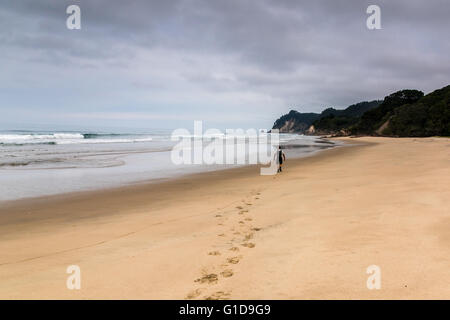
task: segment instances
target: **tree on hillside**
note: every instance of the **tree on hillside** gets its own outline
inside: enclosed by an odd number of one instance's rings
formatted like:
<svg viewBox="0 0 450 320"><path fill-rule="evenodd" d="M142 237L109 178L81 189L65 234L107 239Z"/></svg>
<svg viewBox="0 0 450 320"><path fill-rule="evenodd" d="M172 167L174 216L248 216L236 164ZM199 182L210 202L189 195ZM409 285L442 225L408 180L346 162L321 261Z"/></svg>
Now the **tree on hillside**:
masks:
<svg viewBox="0 0 450 320"><path fill-rule="evenodd" d="M424 93L420 91L416 90L401 90L390 95L386 97L383 101L379 106L364 113L361 117L360 121L354 126L351 129L352 134L371 134L375 132L380 126L388 120L392 112L397 108L403 105L413 103L417 101L423 97Z"/></svg>

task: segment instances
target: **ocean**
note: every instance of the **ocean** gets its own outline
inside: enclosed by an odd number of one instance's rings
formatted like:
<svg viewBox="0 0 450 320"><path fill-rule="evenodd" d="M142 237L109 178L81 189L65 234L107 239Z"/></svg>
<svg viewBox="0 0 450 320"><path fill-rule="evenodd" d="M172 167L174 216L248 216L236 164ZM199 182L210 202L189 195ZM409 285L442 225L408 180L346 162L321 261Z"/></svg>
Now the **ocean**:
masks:
<svg viewBox="0 0 450 320"><path fill-rule="evenodd" d="M3 201L80 191L94 190L172 178L182 175L234 167L242 164L175 164L171 157L172 148L179 143L171 140L172 130L152 130L136 133L89 131L50 131L10 130L0 132L0 201ZM280 134L280 143L286 154L287 158L307 156L324 149L336 146L336 142L328 141L317 137L294 134ZM205 137L189 136L193 141L197 139L205 140ZM250 148L245 152L248 158ZM240 143L235 141L235 145Z"/></svg>

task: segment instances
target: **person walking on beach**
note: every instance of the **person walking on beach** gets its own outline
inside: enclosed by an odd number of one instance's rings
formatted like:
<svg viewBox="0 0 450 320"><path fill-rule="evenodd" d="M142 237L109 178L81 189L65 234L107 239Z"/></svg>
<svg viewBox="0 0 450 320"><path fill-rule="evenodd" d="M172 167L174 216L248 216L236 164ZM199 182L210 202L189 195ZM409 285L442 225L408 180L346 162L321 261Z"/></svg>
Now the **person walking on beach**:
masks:
<svg viewBox="0 0 450 320"><path fill-rule="evenodd" d="M278 151L278 165L279 165L277 173L282 172L282 164L286 161L286 157L284 153L281 148L281 146L279 146Z"/></svg>

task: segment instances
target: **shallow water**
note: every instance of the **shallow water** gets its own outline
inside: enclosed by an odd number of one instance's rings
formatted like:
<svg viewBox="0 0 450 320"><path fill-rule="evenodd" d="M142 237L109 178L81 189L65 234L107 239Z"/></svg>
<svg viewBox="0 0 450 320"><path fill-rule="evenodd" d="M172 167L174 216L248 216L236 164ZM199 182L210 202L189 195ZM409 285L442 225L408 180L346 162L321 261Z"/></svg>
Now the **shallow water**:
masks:
<svg viewBox="0 0 450 320"><path fill-rule="evenodd" d="M171 158L171 152L178 141L171 141L170 133L155 132L144 134L104 134L75 132L2 132L0 136L0 201L10 200L79 191L91 190L114 187L166 178L171 178L185 174L216 170L243 165L234 154L234 164L223 165L213 164L174 164ZM280 142L288 158L306 156L323 149L335 146L337 144L316 137L287 134L280 134ZM242 142L236 141L224 149L224 154L241 146ZM248 143L243 160L248 160L252 151ZM183 147L183 152L189 152L189 148ZM211 142L203 141L204 146ZM199 138L190 137L193 141Z"/></svg>

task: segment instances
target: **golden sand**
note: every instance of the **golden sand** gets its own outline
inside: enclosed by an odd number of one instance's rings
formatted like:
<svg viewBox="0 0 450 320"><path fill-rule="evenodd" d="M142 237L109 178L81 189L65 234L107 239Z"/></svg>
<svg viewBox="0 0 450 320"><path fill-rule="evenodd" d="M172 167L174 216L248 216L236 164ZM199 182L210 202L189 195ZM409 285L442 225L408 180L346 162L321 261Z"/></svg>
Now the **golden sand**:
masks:
<svg viewBox="0 0 450 320"><path fill-rule="evenodd" d="M104 191L80 193L7 203L0 208L0 299L30 298L35 299L183 299L387 299L450 298L450 140L446 138L401 139L381 138L345 139L360 145L329 150L313 157L287 161L283 173L276 176L260 176L258 167L249 167L189 176L176 180ZM66 267L77 264L81 270L81 290L68 290ZM375 264L381 269L381 290L368 290L366 268Z"/></svg>

